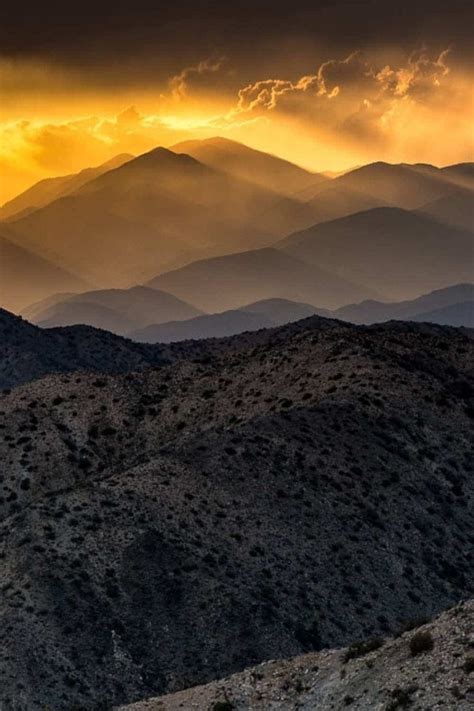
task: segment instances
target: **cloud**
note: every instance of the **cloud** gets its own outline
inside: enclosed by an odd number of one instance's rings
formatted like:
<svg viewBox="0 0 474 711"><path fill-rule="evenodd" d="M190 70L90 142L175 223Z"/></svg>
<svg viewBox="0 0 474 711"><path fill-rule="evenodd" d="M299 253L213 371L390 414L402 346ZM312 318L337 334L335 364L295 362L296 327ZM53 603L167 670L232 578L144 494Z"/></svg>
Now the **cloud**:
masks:
<svg viewBox="0 0 474 711"><path fill-rule="evenodd" d="M450 72L447 62L448 57L451 50L448 48L440 53L436 59L431 59L424 49L414 52L408 57L407 65L396 70L387 65L375 76L385 92L397 97L409 95L420 98L424 96L429 96L430 92L441 86L441 82Z"/></svg>
<svg viewBox="0 0 474 711"><path fill-rule="evenodd" d="M373 68L365 56L361 51L355 51L346 58L342 60L330 60L320 65L316 77L318 88L318 96L325 96L331 98L338 96L341 91L350 91L355 89L359 94L369 90L373 85L375 76Z"/></svg>
<svg viewBox="0 0 474 711"><path fill-rule="evenodd" d="M169 82L172 96L175 100L181 101L187 97L191 88L195 89L206 84L205 79L203 82L203 77L214 74L220 70L224 62L224 58L214 59L208 58L195 64L184 68L176 75L171 78Z"/></svg>
<svg viewBox="0 0 474 711"><path fill-rule="evenodd" d="M62 121L18 121L0 124L0 162L2 174L0 201L7 199L43 177L73 172L102 162L121 152L142 153L158 145L170 145L181 140L224 134L264 150L276 153L314 169L338 169L369 160L448 163L469 159L472 146L470 88L468 78L456 64L455 52L448 49L433 55L424 47L395 62L382 61L358 51L322 62L313 72L291 79L280 77L258 79L229 94L227 83L231 74L222 72L223 59L207 59L185 68L169 80L167 93L155 95L145 114L132 105L112 116L94 115Z"/></svg>
<svg viewBox="0 0 474 711"><path fill-rule="evenodd" d="M222 124L231 127L237 122L266 117L273 121L297 122L314 137L323 137L350 146L359 146L365 150L370 146L382 154L394 145L401 146L403 141L412 148L414 134L421 141L425 130L441 131L443 125L453 131L452 135L444 137L445 142L455 142L458 149L461 140L469 139L468 120L468 103L459 78L454 76L450 65L450 49L446 49L432 57L424 47L407 56L398 66L377 63L358 50L341 59L331 59L322 63L314 73L291 80L281 78L261 79L240 89L236 103L223 119Z"/></svg>
<svg viewBox="0 0 474 711"><path fill-rule="evenodd" d="M449 50L443 50L436 59L430 58L424 49L410 54L405 65L395 69L389 65L379 68L369 61L361 51L356 51L340 61L333 59L322 63L314 74L302 76L295 81L280 79L272 79L260 80L241 89L238 93L238 102L229 116L235 116L241 113L252 113L276 109L289 110L300 105L294 98L301 97L306 98L305 111L312 112L316 119L319 111L329 99L337 99L332 106L333 110L338 104L348 104L353 106L354 102L361 106L408 95L414 98L420 98L438 90L443 80L450 72L447 62Z"/></svg>

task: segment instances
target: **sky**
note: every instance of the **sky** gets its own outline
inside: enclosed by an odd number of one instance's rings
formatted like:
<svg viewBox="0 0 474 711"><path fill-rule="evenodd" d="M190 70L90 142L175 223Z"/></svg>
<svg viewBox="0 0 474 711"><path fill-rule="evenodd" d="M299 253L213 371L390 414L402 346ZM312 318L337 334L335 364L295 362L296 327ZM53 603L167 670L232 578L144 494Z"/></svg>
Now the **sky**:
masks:
<svg viewBox="0 0 474 711"><path fill-rule="evenodd" d="M0 9L0 204L42 178L70 173L105 161L122 152L138 154L159 145L171 146L184 139L222 135L286 158L315 171L337 171L375 160L395 162L427 162L442 165L473 159L473 116L471 32L473 18L472 3L464 0L407 2L319 0L281 4L277 2L194 3L177 0L161 8L159 2L133 1L65 3L47 0L39 4L26 1Z"/></svg>

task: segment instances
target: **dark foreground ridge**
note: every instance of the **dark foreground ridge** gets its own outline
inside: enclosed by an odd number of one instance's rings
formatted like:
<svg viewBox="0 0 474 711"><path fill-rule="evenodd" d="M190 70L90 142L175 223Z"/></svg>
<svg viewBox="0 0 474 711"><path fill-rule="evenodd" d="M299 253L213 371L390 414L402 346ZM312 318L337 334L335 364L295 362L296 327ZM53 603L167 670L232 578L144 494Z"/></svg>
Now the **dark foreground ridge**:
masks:
<svg viewBox="0 0 474 711"><path fill-rule="evenodd" d="M235 336L216 339L182 341L174 344L142 344L95 327L83 325L49 328L41 328L7 311L0 309L0 389L6 389L35 380L48 374L80 371L110 374L117 374L162 366L181 359L201 359L270 342L277 345L291 333L295 333L309 326L309 320L291 323L284 327L242 333ZM337 321L313 316L311 322L313 326L323 330L339 325Z"/></svg>
<svg viewBox="0 0 474 711"><path fill-rule="evenodd" d="M66 373L78 370L85 370L93 372L118 373L162 364L166 361L160 348L136 343L105 331L88 326L74 326L62 328L42 329L7 311L0 309L0 389L10 388L22 383L36 379L50 373Z"/></svg>
<svg viewBox="0 0 474 711"><path fill-rule="evenodd" d="M2 481L0 488L1 621L3 641L0 649L1 705L3 711L30 709L101 709L171 692L221 678L268 659L285 658L396 631L408 620L434 614L473 594L474 483L471 472L474 346L466 330L405 323L360 327L315 317L280 328L216 341L182 344L178 361L160 367L117 375L82 373L53 374L18 387L0 399Z"/></svg>

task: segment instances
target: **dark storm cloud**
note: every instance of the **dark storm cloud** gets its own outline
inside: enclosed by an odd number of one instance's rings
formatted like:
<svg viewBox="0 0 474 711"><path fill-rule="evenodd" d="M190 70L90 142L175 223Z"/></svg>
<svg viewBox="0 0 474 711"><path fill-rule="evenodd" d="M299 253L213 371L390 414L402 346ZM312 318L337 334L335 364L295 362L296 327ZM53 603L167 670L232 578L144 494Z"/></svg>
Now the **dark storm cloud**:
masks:
<svg viewBox="0 0 474 711"><path fill-rule="evenodd" d="M163 3L140 0L134 2L119 0L68 2L27 0L21 3L5 3L0 13L0 51L4 57L34 57L79 66L101 64L113 58L133 61L138 57L147 56L168 71L177 54L185 61L197 54L201 56L225 52L251 59L263 47L267 50L275 38L301 38L344 49L356 46L411 45L415 42L434 42L451 43L460 48L468 48L472 23L472 2L464 0L399 1L369 0L364 2L315 0L311 2L284 3L241 0L235 3L179 0Z"/></svg>

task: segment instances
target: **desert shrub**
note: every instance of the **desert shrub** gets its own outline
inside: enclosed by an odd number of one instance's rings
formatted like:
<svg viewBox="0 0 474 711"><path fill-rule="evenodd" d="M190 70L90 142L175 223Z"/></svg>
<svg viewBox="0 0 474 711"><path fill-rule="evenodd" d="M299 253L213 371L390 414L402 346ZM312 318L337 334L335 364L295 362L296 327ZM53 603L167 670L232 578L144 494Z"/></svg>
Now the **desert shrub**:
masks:
<svg viewBox="0 0 474 711"><path fill-rule="evenodd" d="M343 662L346 663L352 659L358 658L378 649L385 643L382 638L370 638L365 640L354 642L347 650L344 655Z"/></svg>
<svg viewBox="0 0 474 711"><path fill-rule="evenodd" d="M392 700L387 706L387 711L394 711L400 708L404 708L412 704L412 694L417 690L417 686L410 686L405 688L395 688L391 693Z"/></svg>
<svg viewBox="0 0 474 711"><path fill-rule="evenodd" d="M236 707L231 702L226 700L227 701L219 701L215 703L212 707L212 711L232 711Z"/></svg>
<svg viewBox="0 0 474 711"><path fill-rule="evenodd" d="M470 655L465 658L465 660L463 666L464 671L469 674L474 672L474 655Z"/></svg>
<svg viewBox="0 0 474 711"><path fill-rule="evenodd" d="M398 631L397 631L395 636L400 636L404 633L411 631L420 627L424 625L428 622L428 618L425 616L421 616L423 617L409 619L402 622Z"/></svg>
<svg viewBox="0 0 474 711"><path fill-rule="evenodd" d="M409 644L411 655L414 656L432 650L434 646L434 641L432 636L429 631L419 631L414 634L410 640Z"/></svg>
<svg viewBox="0 0 474 711"><path fill-rule="evenodd" d="M95 387L106 387L107 383L105 380L101 379L97 379L91 384Z"/></svg>

